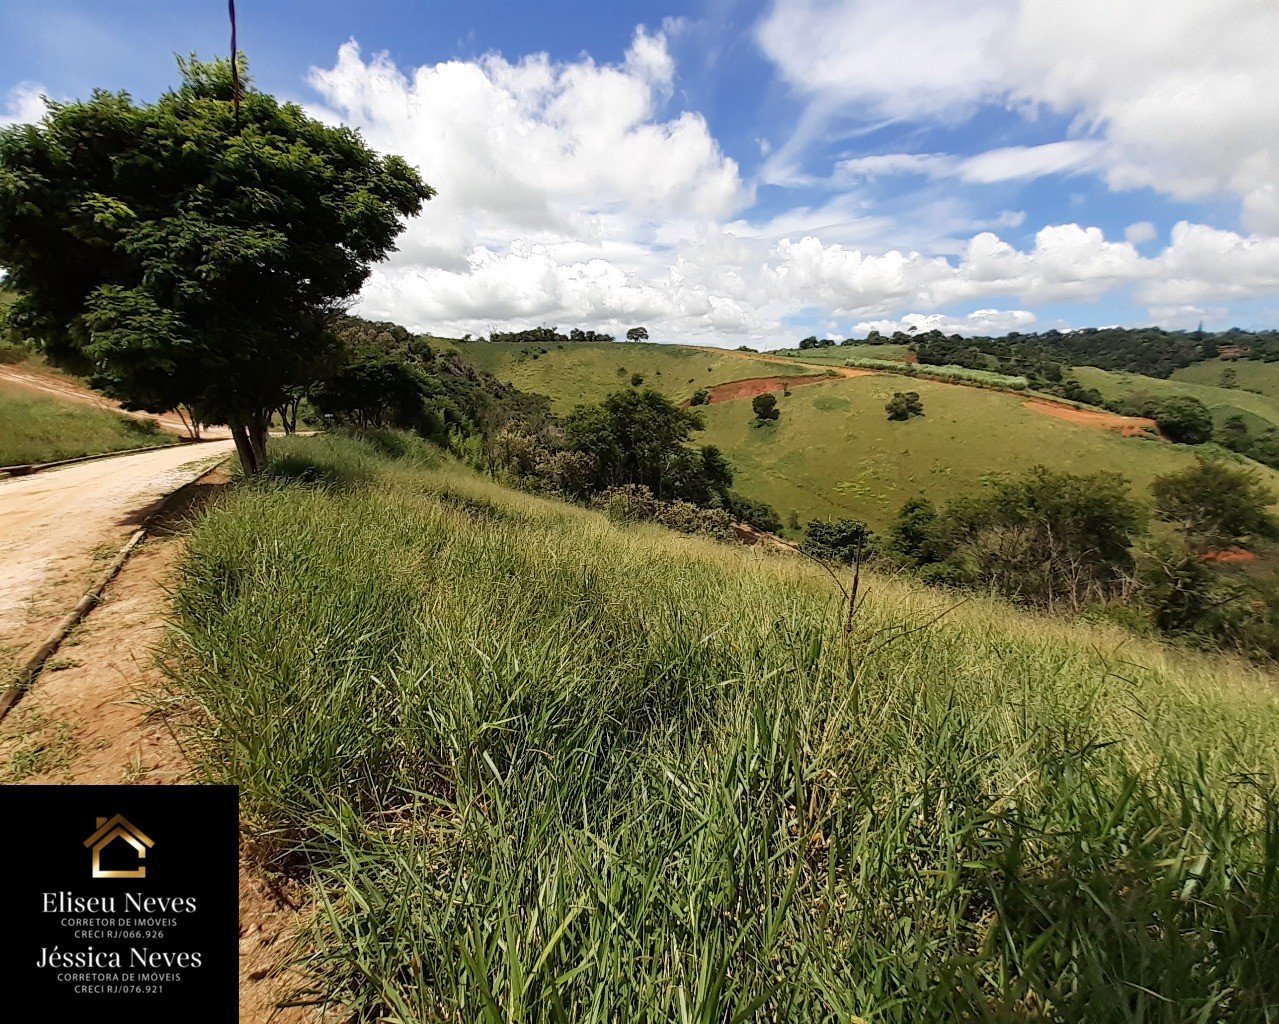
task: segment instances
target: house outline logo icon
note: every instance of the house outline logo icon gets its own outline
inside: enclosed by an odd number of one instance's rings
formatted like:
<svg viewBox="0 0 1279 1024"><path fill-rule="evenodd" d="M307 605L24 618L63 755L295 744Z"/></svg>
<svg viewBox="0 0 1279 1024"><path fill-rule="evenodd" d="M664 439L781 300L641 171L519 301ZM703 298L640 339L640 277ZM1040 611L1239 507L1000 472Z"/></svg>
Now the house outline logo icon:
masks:
<svg viewBox="0 0 1279 1024"><path fill-rule="evenodd" d="M147 849L155 845L153 840L121 815L117 814L109 819L100 817L96 819L97 827L93 834L82 843L86 847L92 847L92 878L146 878L146 865L141 863L135 870L105 870L100 865L101 851L116 839L122 839L135 849L139 860L145 859Z"/></svg>

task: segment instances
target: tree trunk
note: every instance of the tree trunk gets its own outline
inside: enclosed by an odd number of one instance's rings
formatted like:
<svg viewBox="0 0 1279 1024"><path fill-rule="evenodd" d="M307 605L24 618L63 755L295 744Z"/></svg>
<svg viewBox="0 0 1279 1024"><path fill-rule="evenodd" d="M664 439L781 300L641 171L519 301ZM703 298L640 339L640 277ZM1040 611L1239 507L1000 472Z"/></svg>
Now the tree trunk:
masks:
<svg viewBox="0 0 1279 1024"><path fill-rule="evenodd" d="M286 401L275 410L280 416L282 426L286 435L291 435L296 432L297 418L301 399Z"/></svg>
<svg viewBox="0 0 1279 1024"><path fill-rule="evenodd" d="M231 421L229 425L245 478L255 477L260 468L251 445L246 424L242 421Z"/></svg>
<svg viewBox="0 0 1279 1024"><path fill-rule="evenodd" d="M256 410L247 424L248 437L258 472L263 471L267 465L266 449L269 411Z"/></svg>

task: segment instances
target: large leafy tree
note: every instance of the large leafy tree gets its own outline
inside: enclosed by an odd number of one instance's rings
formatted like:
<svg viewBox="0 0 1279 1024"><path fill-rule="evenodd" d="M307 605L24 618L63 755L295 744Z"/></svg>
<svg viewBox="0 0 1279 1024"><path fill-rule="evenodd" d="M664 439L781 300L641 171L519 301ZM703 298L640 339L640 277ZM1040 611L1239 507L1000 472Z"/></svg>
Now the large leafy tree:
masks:
<svg viewBox="0 0 1279 1024"><path fill-rule="evenodd" d="M88 102L50 103L43 121L0 131L0 261L23 296L13 314L16 323L54 358L88 370L95 385L132 408L161 411L185 404L201 421L229 424L246 474L263 468L268 417L292 387L309 382L332 341L326 324L365 282L372 264L391 252L404 221L435 193L405 161L373 152L354 130L321 124L293 105L241 85L240 103L234 104L230 62L206 62L179 60L183 83L152 104L136 105L127 94L96 91Z"/></svg>
<svg viewBox="0 0 1279 1024"><path fill-rule="evenodd" d="M1180 529L1192 549L1201 550L1221 546L1247 543L1254 537L1274 536L1279 526L1270 510L1275 495L1252 471L1217 460L1199 459L1195 465L1178 472L1157 477L1152 484L1156 515Z"/></svg>
<svg viewBox="0 0 1279 1024"><path fill-rule="evenodd" d="M697 413L678 407L660 393L647 389L639 391L621 391L611 394L599 406L579 407L564 420L565 447L591 456L597 469L594 483L598 490L630 483L646 486L659 498L683 497L686 489L698 484L705 455L686 445L693 432L702 430L705 424ZM711 449L713 483L706 485L718 490L722 482L723 459L717 449Z"/></svg>

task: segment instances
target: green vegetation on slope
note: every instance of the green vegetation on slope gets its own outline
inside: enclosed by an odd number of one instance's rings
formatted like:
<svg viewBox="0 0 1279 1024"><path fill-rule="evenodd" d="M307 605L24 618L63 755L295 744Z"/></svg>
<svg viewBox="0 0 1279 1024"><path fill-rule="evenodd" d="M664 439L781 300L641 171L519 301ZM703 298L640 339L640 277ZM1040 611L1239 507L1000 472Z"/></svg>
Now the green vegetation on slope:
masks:
<svg viewBox="0 0 1279 1024"><path fill-rule="evenodd" d="M810 368L794 366L781 359L772 360L714 349L641 343L567 344L561 347L482 342L471 342L458 346L463 355L481 369L528 392L550 396L555 413L566 413L579 404L596 404L621 387L629 385L634 374L642 376L642 386L656 390L675 401L689 400L698 389L743 379L786 375L795 376L822 372Z"/></svg>
<svg viewBox="0 0 1279 1024"><path fill-rule="evenodd" d="M799 362L807 362L838 366L843 364L848 358L869 358L894 361L904 361L910 350L910 346L905 344L856 344L850 345L842 344L827 348L787 349L772 351L767 354L795 360Z"/></svg>
<svg viewBox="0 0 1279 1024"><path fill-rule="evenodd" d="M675 536L649 527L619 529L597 514L509 491L430 456L390 463L370 444L328 435L280 445L276 466L329 481L327 486L268 481L240 488L196 529L181 566L171 660L210 779L239 783L249 838L308 869L324 891L306 964L320 989L356 1019L528 1021L1024 1021L1031 1006L1046 1019L1108 1021L1260 1020L1279 1007L1279 828L1274 779L1279 766L1279 703L1269 679L1246 670L974 600L938 622L946 599L873 574L851 638L829 579L809 563Z"/></svg>
<svg viewBox="0 0 1279 1024"><path fill-rule="evenodd" d="M171 444L178 439L161 431L153 423L91 406L40 394L0 381L0 466L45 462L85 455L105 453L133 448Z"/></svg>
<svg viewBox="0 0 1279 1024"><path fill-rule="evenodd" d="M1172 376L1172 380L1187 383L1221 388L1232 392L1236 389L1245 392L1254 392L1279 402L1279 361L1241 360L1213 360L1199 363L1177 370Z"/></svg>
<svg viewBox="0 0 1279 1024"><path fill-rule="evenodd" d="M1237 364L1214 362L1198 364L1181 371L1171 381L1123 372L1113 372L1090 367L1077 367L1071 374L1086 388L1096 388L1105 400L1112 401L1143 395L1158 400L1181 396L1193 397L1202 402L1211 412L1215 423L1219 426L1232 415L1242 415L1251 426L1279 426L1279 393L1273 396L1217 386L1215 381L1202 383L1183 378L1182 374L1208 367L1215 371L1219 380L1220 368Z"/></svg>
<svg viewBox="0 0 1279 1024"><path fill-rule="evenodd" d="M794 509L802 519L854 517L882 530L905 500L923 494L940 503L976 490L987 475L1023 472L1040 463L1062 472L1114 471L1125 476L1143 493L1155 476L1191 465L1194 450L1064 421L1026 407L1021 396L913 378L909 387L921 395L926 414L904 423L888 422L884 415L884 404L904 385L901 376L872 375L806 386L778 399L781 419L765 427L755 427L748 402L727 402L704 408L705 441L723 450L736 471L735 487L742 493L772 505L785 518ZM1279 481L1272 471L1262 470L1267 481Z"/></svg>

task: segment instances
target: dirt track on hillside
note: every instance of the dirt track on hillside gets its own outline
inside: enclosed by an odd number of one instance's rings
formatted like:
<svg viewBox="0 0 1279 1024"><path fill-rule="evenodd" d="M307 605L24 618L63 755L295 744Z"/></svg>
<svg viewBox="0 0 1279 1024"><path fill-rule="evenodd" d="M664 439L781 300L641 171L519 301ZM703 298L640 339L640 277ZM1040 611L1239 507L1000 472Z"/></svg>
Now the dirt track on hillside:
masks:
<svg viewBox="0 0 1279 1024"><path fill-rule="evenodd" d="M182 501L164 512L149 537L106 590L103 601L68 638L31 690L0 725L0 782L30 784L170 784L198 781L164 717L151 713L152 696L161 693L163 678L153 654L165 631L174 566L182 548L181 532L187 517L226 488L227 474L221 470L181 493ZM308 899L303 889L286 881L270 882L242 861L239 876L240 1021L244 1024L299 1024L316 1019L312 1011L296 1008L276 1012L275 1006L297 987L298 980L282 968Z"/></svg>
<svg viewBox="0 0 1279 1024"><path fill-rule="evenodd" d="M838 373L838 377L830 377L820 374L799 376L750 378L716 385L708 388L709 404L715 404L803 386L821 383L843 378L873 375L876 371L841 367L831 367Z"/></svg>
<svg viewBox="0 0 1279 1024"><path fill-rule="evenodd" d="M114 402L71 379L54 373L0 364L0 380L30 391L41 393L64 400L87 405L139 419L156 421L164 431L185 437L190 435L187 426L178 414L173 412L158 414L126 411ZM227 427L209 427L202 430L201 437L230 437Z"/></svg>
<svg viewBox="0 0 1279 1024"><path fill-rule="evenodd" d="M1036 399L1023 402L1025 407L1049 416L1086 426L1114 431L1128 437L1141 436L1154 436L1162 439L1155 421L1144 417L1133 417L1099 411L1078 409L1071 406Z"/></svg>

